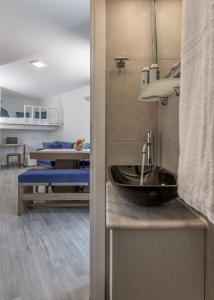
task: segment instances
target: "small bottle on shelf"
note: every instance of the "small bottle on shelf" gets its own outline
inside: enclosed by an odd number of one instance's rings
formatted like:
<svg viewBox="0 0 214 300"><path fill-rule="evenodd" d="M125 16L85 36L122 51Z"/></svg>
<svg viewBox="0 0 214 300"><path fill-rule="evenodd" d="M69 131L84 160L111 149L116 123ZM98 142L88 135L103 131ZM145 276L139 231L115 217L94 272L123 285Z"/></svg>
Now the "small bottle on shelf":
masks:
<svg viewBox="0 0 214 300"><path fill-rule="evenodd" d="M141 91L143 91L143 90L146 86L147 85L149 84L149 67L144 67L141 73Z"/></svg>
<svg viewBox="0 0 214 300"><path fill-rule="evenodd" d="M149 70L149 82L150 84L156 80L160 79L160 69L158 65L159 64L152 64Z"/></svg>

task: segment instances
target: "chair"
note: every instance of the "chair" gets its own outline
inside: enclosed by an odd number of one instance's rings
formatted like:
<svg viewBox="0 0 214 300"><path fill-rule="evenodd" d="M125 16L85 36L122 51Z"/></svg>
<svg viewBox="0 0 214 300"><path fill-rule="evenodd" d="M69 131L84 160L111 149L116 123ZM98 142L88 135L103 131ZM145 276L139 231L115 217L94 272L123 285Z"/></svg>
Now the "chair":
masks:
<svg viewBox="0 0 214 300"><path fill-rule="evenodd" d="M19 153L7 153L7 169L9 169L10 161L10 157L17 157L18 165L19 168L21 168L21 154Z"/></svg>

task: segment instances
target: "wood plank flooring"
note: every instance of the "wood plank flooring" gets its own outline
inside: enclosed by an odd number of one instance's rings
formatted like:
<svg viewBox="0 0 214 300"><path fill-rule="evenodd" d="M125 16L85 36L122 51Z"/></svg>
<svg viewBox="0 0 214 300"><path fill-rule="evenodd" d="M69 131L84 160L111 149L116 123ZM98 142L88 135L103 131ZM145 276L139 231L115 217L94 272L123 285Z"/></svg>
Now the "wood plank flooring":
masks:
<svg viewBox="0 0 214 300"><path fill-rule="evenodd" d="M17 174L25 170L10 169L12 170L0 170L0 300L88 300L89 296L88 286L89 278L89 210L85 208L76 209L72 208L37 208L31 209L24 215L20 217L17 216Z"/></svg>

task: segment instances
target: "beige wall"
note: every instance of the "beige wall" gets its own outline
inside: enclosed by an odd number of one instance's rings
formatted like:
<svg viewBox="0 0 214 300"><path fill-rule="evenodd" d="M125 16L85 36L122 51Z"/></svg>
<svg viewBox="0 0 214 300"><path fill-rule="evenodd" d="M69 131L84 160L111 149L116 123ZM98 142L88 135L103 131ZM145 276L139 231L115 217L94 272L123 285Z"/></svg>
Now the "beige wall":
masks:
<svg viewBox="0 0 214 300"><path fill-rule="evenodd" d="M157 134L157 103L144 103L137 101L140 89L140 75L141 71L144 66L150 66L152 62L151 47L151 23L149 9L151 3L147 0L107 0L107 65L106 80L107 84L106 89L106 147L107 165L114 164L131 164L140 163L142 147L146 137L146 129L153 129ZM126 68L120 72L117 69L113 58L120 55L129 57L129 61L126 64Z"/></svg>
<svg viewBox="0 0 214 300"><path fill-rule="evenodd" d="M140 72L144 66L150 66L152 62L152 42L151 33L150 0L107 0L107 45L106 58L107 62L106 79L106 151L107 165L114 164L129 164L140 163L142 146L146 138L146 129L153 129L159 145L159 153L155 156L161 159L160 164L175 172L177 168L178 154L178 99L174 98L172 103L165 107L162 107L156 103L150 103L140 102L137 100L140 89ZM164 76L168 71L172 63L179 61L180 57L181 6L181 0L157 0L157 25L158 47L158 54L161 71L161 76ZM113 58L120 55L129 57L125 70L118 72Z"/></svg>
<svg viewBox="0 0 214 300"><path fill-rule="evenodd" d="M158 48L158 53L161 76L164 76L170 68L173 63L180 61L181 37L181 14L182 0L157 0L157 14ZM159 152L161 165L171 171L177 174L179 151L178 118L179 99L175 95L168 98L168 104L165 106L159 104L158 109Z"/></svg>
<svg viewBox="0 0 214 300"><path fill-rule="evenodd" d="M161 166L167 169L176 174L178 169L179 147L179 136L178 119L179 99L175 96L171 96L168 100L167 106L162 106L164 105L159 104L158 113L158 119L159 141L159 152L160 162Z"/></svg>

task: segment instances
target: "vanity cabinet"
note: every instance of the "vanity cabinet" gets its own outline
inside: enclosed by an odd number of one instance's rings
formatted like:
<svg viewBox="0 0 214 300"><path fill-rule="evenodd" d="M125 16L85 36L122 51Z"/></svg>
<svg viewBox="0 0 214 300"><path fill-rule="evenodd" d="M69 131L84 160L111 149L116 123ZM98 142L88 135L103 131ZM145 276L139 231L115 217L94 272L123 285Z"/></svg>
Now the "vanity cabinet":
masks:
<svg viewBox="0 0 214 300"><path fill-rule="evenodd" d="M127 202L119 196L110 183L107 186L107 231L109 235L108 251L109 259L108 286L109 292L107 297L111 300L205 300L204 291L204 285L205 237L207 224L205 220L178 200L174 200L158 207L138 207L130 202Z"/></svg>

